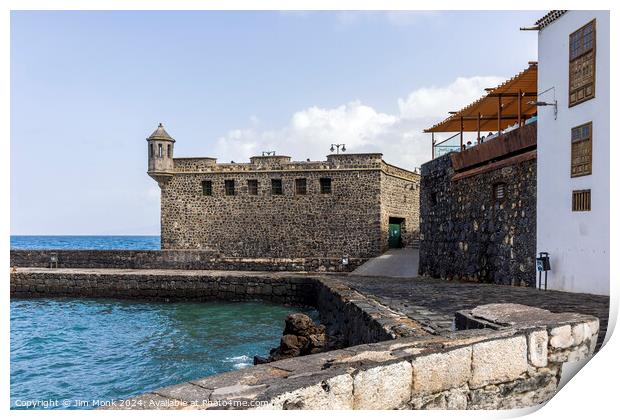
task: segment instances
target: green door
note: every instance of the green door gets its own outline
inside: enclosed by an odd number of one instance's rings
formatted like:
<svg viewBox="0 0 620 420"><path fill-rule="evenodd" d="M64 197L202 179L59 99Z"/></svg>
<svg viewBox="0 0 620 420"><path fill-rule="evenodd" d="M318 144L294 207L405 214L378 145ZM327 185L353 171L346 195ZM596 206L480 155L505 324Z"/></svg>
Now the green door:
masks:
<svg viewBox="0 0 620 420"><path fill-rule="evenodd" d="M389 232L388 239L389 247L392 248L399 248L402 246L401 237L401 224L397 224L391 223L389 225Z"/></svg>

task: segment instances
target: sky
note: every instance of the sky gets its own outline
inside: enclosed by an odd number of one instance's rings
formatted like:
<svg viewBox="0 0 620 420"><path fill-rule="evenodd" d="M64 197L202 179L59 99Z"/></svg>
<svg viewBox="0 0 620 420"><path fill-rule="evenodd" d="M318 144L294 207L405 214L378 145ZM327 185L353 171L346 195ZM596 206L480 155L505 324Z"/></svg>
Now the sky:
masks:
<svg viewBox="0 0 620 420"><path fill-rule="evenodd" d="M160 121L176 140L175 157L216 157L221 162L248 162L251 155L273 150L297 160L324 159L332 143L346 143L347 152L382 152L386 161L410 170L431 159L430 135L421 132L484 94L484 88L493 87L522 70L537 57L536 31L520 31L519 27L530 26L545 12L317 12L119 11L113 12L13 11L11 19L11 235L122 235L159 234L159 187L147 174L147 138Z"/></svg>

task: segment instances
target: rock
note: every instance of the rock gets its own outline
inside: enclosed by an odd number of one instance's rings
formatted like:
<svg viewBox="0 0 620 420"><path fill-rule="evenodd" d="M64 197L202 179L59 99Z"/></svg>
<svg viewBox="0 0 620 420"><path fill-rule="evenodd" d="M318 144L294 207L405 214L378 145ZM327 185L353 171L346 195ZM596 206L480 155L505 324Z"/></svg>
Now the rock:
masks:
<svg viewBox="0 0 620 420"><path fill-rule="evenodd" d="M256 355L255 355L253 359L253 364L256 365L268 363L270 362L268 358Z"/></svg>
<svg viewBox="0 0 620 420"><path fill-rule="evenodd" d="M315 324L310 317L304 314L300 313L295 313L287 316L285 320L285 328L283 334L299 335L306 336L311 333L312 330L316 328Z"/></svg>
<svg viewBox="0 0 620 420"><path fill-rule="evenodd" d="M254 357L254 364L267 363L287 358L318 353L327 350L327 338L325 326L321 325L315 325L311 318L304 314L299 313L295 313L287 316L285 320L285 326L279 347L271 349L270 354L268 358L257 356Z"/></svg>

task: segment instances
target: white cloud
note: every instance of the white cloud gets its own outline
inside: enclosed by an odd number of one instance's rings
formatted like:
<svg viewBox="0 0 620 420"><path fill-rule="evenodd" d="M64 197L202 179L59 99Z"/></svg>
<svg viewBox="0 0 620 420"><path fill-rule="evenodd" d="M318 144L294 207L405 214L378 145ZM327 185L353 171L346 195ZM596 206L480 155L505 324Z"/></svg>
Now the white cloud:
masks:
<svg viewBox="0 0 620 420"><path fill-rule="evenodd" d="M435 87L421 88L410 93L406 99L398 99L399 110L402 118L423 118L428 117L447 116L448 111L457 111L484 94L484 88L496 86L504 80L503 78L491 76L477 76L469 78L459 77L454 82L447 86L443 87Z"/></svg>
<svg viewBox="0 0 620 420"><path fill-rule="evenodd" d="M217 141L217 151L222 161L236 160L247 161L248 157L266 151L274 150L278 153L292 156L294 160L321 160L328 154L331 143L346 143L348 152L382 152L388 162L408 168L419 166L430 158L430 138L422 130L446 117L449 111L458 110L484 94L484 88L494 86L501 82L501 77L481 77L459 78L447 86L419 88L403 98L397 98L399 112L394 115L380 112L356 99L336 108L326 109L314 106L294 113L285 127L269 130L260 130L255 123L248 128L231 130Z"/></svg>

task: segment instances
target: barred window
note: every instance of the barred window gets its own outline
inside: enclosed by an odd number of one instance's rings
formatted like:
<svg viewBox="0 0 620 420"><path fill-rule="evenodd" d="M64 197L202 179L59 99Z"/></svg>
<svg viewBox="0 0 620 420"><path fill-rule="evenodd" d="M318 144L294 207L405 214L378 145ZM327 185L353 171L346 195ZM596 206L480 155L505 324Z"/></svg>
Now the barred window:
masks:
<svg viewBox="0 0 620 420"><path fill-rule="evenodd" d="M595 20L593 20L570 35L569 42L569 107L593 98L595 91L595 67L596 37Z"/></svg>
<svg viewBox="0 0 620 420"><path fill-rule="evenodd" d="M295 179L295 194L300 195L305 195L307 192L307 182L305 178L301 178L299 179Z"/></svg>
<svg viewBox="0 0 620 420"><path fill-rule="evenodd" d="M591 190L587 190L577 190L572 192L572 211L591 211Z"/></svg>
<svg viewBox="0 0 620 420"><path fill-rule="evenodd" d="M331 178L320 178L320 190L321 194L331 194L332 190L332 187Z"/></svg>
<svg viewBox="0 0 620 420"><path fill-rule="evenodd" d="M497 183L493 185L493 196L495 201L500 201L504 199L505 195L505 191L506 187L505 183Z"/></svg>
<svg viewBox="0 0 620 420"><path fill-rule="evenodd" d="M212 181L204 180L206 181L202 181L202 194L205 196L211 196L212 194Z"/></svg>
<svg viewBox="0 0 620 420"><path fill-rule="evenodd" d="M227 196L231 196L235 195L235 181L233 180L225 180L225 186L224 184L225 189L225 193Z"/></svg>
<svg viewBox="0 0 620 420"><path fill-rule="evenodd" d="M578 177L592 174L592 122L576 127L572 128L571 133L571 177Z"/></svg>
<svg viewBox="0 0 620 420"><path fill-rule="evenodd" d="M275 195L282 195L283 193L282 180L280 179L273 179L271 180L272 194Z"/></svg>
<svg viewBox="0 0 620 420"><path fill-rule="evenodd" d="M248 189L248 194L251 195L258 195L258 181L256 180L249 180L247 181Z"/></svg>

